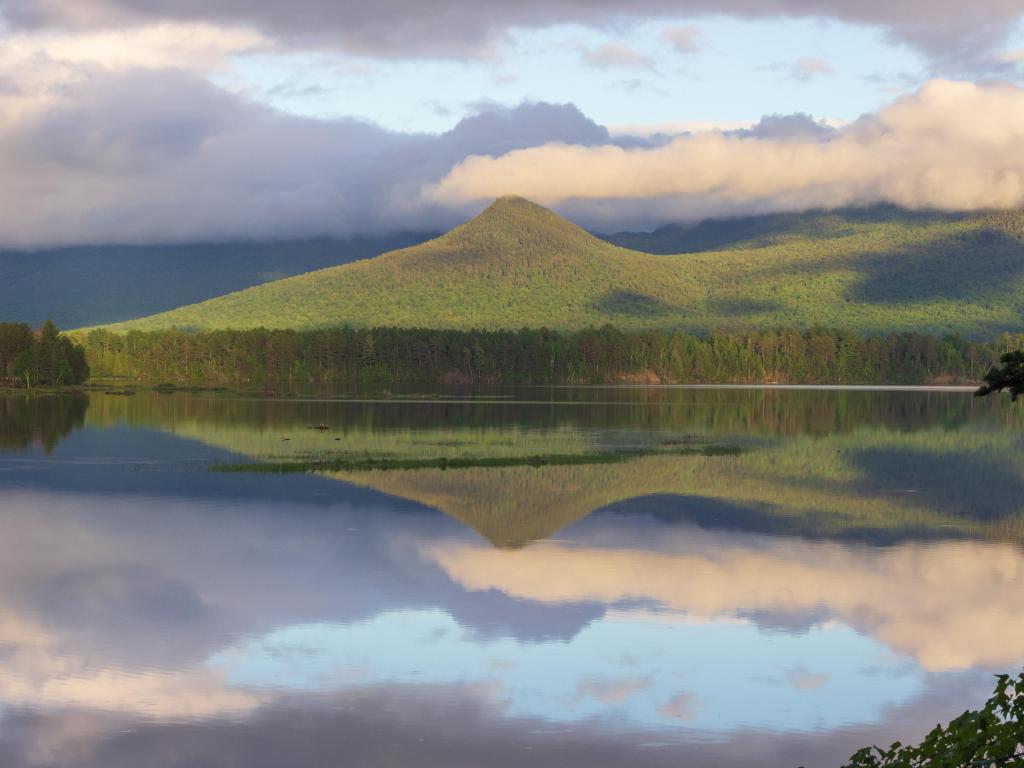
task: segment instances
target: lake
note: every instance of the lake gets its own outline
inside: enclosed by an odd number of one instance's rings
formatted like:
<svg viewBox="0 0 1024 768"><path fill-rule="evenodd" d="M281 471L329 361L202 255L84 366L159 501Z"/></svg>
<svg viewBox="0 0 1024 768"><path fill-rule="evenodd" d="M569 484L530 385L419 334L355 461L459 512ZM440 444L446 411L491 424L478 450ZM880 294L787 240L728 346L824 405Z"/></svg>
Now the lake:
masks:
<svg viewBox="0 0 1024 768"><path fill-rule="evenodd" d="M1019 670L1024 658L1024 420L1008 398L975 399L963 392L636 388L528 388L488 392L372 393L363 400L265 399L213 392L0 397L0 765L88 768L398 766L837 766L863 745L911 739L988 698L996 673Z"/></svg>

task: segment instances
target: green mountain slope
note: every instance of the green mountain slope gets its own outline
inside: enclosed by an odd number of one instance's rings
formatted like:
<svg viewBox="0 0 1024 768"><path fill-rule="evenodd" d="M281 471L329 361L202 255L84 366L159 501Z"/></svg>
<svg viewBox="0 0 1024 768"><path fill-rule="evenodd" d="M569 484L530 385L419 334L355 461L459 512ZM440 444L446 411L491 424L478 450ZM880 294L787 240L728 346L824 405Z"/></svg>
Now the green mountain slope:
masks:
<svg viewBox="0 0 1024 768"><path fill-rule="evenodd" d="M542 326L564 329L611 323L623 328L666 327L702 332L722 328L829 325L869 332L910 330L983 336L1024 327L1024 214L1013 212L967 215L906 215L847 217L841 225L775 233L769 240L723 250L665 256L628 250L599 239L546 209L519 198L501 198L473 220L432 241L359 262L284 279L169 312L112 326L115 330L177 328L306 328L344 324L465 328Z"/></svg>

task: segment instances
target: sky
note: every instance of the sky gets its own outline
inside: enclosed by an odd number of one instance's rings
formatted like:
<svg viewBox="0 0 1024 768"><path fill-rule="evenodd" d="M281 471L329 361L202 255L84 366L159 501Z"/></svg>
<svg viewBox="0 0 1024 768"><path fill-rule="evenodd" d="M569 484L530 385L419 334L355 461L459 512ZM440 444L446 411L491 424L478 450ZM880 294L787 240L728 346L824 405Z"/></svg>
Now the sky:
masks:
<svg viewBox="0 0 1024 768"><path fill-rule="evenodd" d="M608 0L465 0L353 2L342 0L0 0L0 176L6 204L0 210L0 246L31 248L65 244L144 243L365 234L453 226L504 193L528 196L597 231L644 228L714 216L888 202L912 208L973 209L1024 205L1024 0Z"/></svg>

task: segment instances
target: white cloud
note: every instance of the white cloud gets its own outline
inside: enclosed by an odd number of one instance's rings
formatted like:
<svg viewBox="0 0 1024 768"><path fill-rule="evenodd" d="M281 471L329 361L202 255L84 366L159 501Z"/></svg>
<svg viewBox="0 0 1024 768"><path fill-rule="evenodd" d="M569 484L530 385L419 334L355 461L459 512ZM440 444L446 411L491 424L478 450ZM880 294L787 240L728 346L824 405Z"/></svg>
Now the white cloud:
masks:
<svg viewBox="0 0 1024 768"><path fill-rule="evenodd" d="M272 44L267 37L251 28L233 28L200 23L177 23L163 22L136 28L79 32L9 33L0 39L0 55L4 68L44 61L59 64L80 65L91 64L113 69L137 67L168 67L206 71L222 65L228 55L268 48Z"/></svg>
<svg viewBox="0 0 1024 768"><path fill-rule="evenodd" d="M645 69L650 70L654 68L654 61L649 57L640 53L629 46L618 43L608 43L598 47L584 50L580 56L584 63L597 68L606 68L615 67L631 69Z"/></svg>
<svg viewBox="0 0 1024 768"><path fill-rule="evenodd" d="M692 133L741 130L751 128L755 123L751 121L705 121L694 120L687 121L647 124L619 124L607 126L610 133L614 136L626 136L649 137L657 135L676 135Z"/></svg>
<svg viewBox="0 0 1024 768"><path fill-rule="evenodd" d="M737 546L688 532L686 536L661 540L662 551L570 545L556 542L507 552L459 542L422 547L425 556L438 563L451 578L468 590L496 590L517 599L551 604L639 602L700 619L748 613L821 613L873 636L896 652L913 656L924 668L935 671L1013 664L1024 655L1024 617L1018 609L1024 592L1024 558L1016 546L980 543L911 544L889 549L852 548L833 543L784 540L760 542L758 546ZM797 673L791 683L808 690L825 681Z"/></svg>
<svg viewBox="0 0 1024 768"><path fill-rule="evenodd" d="M451 204L492 198L500 194L519 194L549 205L577 200L585 210L587 201L641 201L668 217L687 217L712 207L722 211L741 208L793 209L886 201L905 206L968 209L1024 205L1024 90L1010 85L984 85L936 80L908 96L837 131L829 139L818 136L770 138L717 134L701 134L677 139L656 148L625 149L609 145L594 147L551 145L511 152L499 158L468 157L438 184L425 191L426 200Z"/></svg>
<svg viewBox="0 0 1024 768"><path fill-rule="evenodd" d="M806 82L820 76L825 76L833 74L833 70L826 60L815 57L801 57L792 62L780 61L760 67L760 69L776 73L799 81Z"/></svg>
<svg viewBox="0 0 1024 768"><path fill-rule="evenodd" d="M793 65L791 72L793 77L798 80L807 81L819 76L828 75L833 73L831 66L824 59L812 57L800 57Z"/></svg>
<svg viewBox="0 0 1024 768"><path fill-rule="evenodd" d="M668 28L661 34L662 41L675 49L678 53L687 54L699 53L705 47L702 32L695 26L689 25Z"/></svg>
<svg viewBox="0 0 1024 768"><path fill-rule="evenodd" d="M9 118L15 111L37 113L62 100L82 84L99 75L134 69L164 70L169 69L208 74L226 66L231 55L271 49L273 43L269 39L252 29L222 27L199 23L165 23L125 29L78 32L59 31L32 33L9 33L0 37L0 115Z"/></svg>

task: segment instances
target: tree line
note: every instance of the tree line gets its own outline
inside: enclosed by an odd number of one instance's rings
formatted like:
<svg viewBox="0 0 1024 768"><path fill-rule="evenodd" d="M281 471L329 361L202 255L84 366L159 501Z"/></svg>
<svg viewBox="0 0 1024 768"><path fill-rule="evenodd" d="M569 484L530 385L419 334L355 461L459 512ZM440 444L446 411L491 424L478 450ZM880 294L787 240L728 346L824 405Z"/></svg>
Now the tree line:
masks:
<svg viewBox="0 0 1024 768"><path fill-rule="evenodd" d="M37 332L26 323L0 323L0 385L30 388L44 386L58 386L80 384L86 381L90 374L85 349L60 331L52 321L47 321Z"/></svg>
<svg viewBox="0 0 1024 768"><path fill-rule="evenodd" d="M295 385L346 382L396 382L442 384L664 383L897 384L977 382L1004 353L1024 346L1024 336L1007 334L988 342L906 333L865 337L850 331L824 328L715 333L704 337L672 331L625 332L610 326L563 333L544 329L472 331L390 328L309 330L135 331L124 334L94 329L81 339L89 365L95 377L135 379L154 382L239 384L282 381Z"/></svg>

